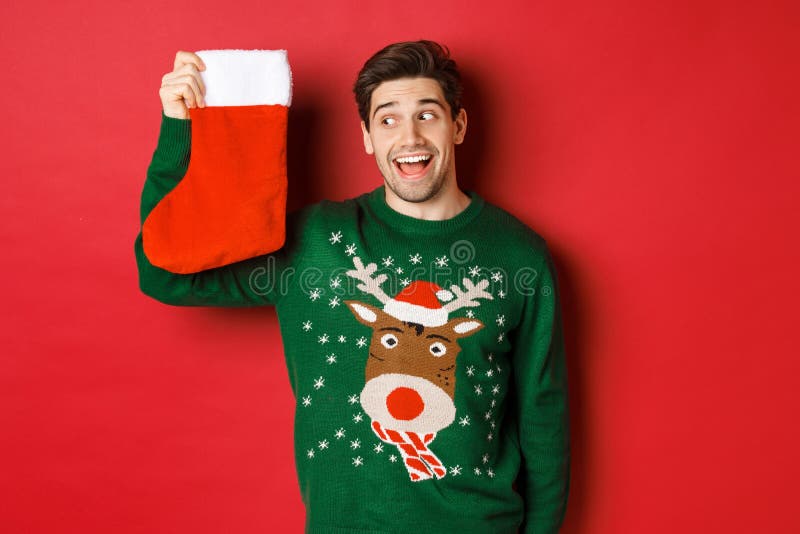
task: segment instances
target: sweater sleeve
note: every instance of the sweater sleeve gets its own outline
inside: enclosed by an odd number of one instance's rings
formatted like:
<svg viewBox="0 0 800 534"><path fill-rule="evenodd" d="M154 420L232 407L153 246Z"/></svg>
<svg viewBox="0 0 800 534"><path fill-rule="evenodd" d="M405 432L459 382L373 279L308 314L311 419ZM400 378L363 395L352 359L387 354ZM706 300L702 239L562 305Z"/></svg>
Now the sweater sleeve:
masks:
<svg viewBox="0 0 800 534"><path fill-rule="evenodd" d="M528 534L546 534L558 532L566 511L570 471L570 452L567 375L558 288L555 269L549 251L545 248L543 262L538 270L533 294L527 297L521 322L517 329L513 359L513 373L517 401L515 405L522 462L517 488L524 500L526 513L519 533Z"/></svg>
<svg viewBox="0 0 800 534"><path fill-rule="evenodd" d="M302 256L302 245L303 227L313 206L288 213L286 223L286 239L282 248L274 252L221 267L190 274L176 274L152 265L144 252L141 227L134 244L135 255L138 269L140 289L147 295L166 304L188 306L226 306L230 307L268 305L274 305L286 294L295 262ZM167 117L163 112L158 142L147 175L141 197L140 220L142 225L150 212L180 181L186 173L189 165L191 144L191 121Z"/></svg>

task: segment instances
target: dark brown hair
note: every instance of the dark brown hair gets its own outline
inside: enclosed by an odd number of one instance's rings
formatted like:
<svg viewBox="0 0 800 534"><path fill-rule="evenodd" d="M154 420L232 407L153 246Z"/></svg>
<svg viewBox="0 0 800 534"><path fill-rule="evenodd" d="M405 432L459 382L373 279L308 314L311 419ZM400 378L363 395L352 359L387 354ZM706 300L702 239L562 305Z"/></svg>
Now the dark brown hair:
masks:
<svg viewBox="0 0 800 534"><path fill-rule="evenodd" d="M421 41L395 43L387 46L368 59L360 71L353 88L359 114L369 132L369 115L372 93L381 83L407 77L423 77L435 79L441 87L445 98L450 107L453 120L455 120L461 108L461 98L463 90L460 75L455 61L451 59L448 48L432 41L420 40Z"/></svg>

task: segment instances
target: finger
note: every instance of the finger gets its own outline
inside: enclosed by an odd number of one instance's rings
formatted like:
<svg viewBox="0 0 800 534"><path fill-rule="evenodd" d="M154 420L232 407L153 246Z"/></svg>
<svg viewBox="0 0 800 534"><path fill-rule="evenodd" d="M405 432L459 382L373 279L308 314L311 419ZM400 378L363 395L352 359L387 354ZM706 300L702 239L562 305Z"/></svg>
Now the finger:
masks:
<svg viewBox="0 0 800 534"><path fill-rule="evenodd" d="M205 95L206 88L201 75L197 68L194 64L186 64L179 69L178 72L179 73L191 75L195 80L202 94Z"/></svg>
<svg viewBox="0 0 800 534"><path fill-rule="evenodd" d="M206 66L200 57L196 54L192 52L186 51L178 51L175 58L174 63L174 69L172 70L177 70L184 65L188 63L194 64L199 71L205 70Z"/></svg>
<svg viewBox="0 0 800 534"><path fill-rule="evenodd" d="M176 55L174 63L174 70L177 70L181 67L186 64L191 64L195 65L198 70L205 70L206 66L202 59L196 54L192 52L184 51L178 51Z"/></svg>
<svg viewBox="0 0 800 534"><path fill-rule="evenodd" d="M193 103L198 104L202 107L206 106L204 100L196 79L190 75L181 75L183 76L176 77L165 82L162 86L177 87L181 89L180 93L172 93L175 94L183 94L183 88L185 87L191 94L191 99Z"/></svg>
<svg viewBox="0 0 800 534"><path fill-rule="evenodd" d="M176 82L168 82L161 86L161 90L166 91L166 95L171 96L170 100L174 101L183 100L186 104L186 106L192 108L197 106L197 97L190 83L182 82Z"/></svg>
<svg viewBox="0 0 800 534"><path fill-rule="evenodd" d="M187 106L187 107L192 108L197 107L197 103L195 94L190 85L186 84L180 84L175 86L178 92L183 99Z"/></svg>
<svg viewBox="0 0 800 534"><path fill-rule="evenodd" d="M165 74L162 78L162 84L171 82L177 80L186 81L185 77L189 76L194 79L194 83L198 86L200 92L198 96L204 105L206 88L201 75L193 64L187 64L173 72Z"/></svg>

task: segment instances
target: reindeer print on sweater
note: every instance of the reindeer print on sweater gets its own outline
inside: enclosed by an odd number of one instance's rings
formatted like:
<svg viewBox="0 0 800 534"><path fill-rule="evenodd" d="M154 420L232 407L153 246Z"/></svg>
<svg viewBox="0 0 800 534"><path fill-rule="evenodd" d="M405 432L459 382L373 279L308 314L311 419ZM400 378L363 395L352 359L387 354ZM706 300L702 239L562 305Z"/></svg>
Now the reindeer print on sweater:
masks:
<svg viewBox="0 0 800 534"><path fill-rule="evenodd" d="M488 280L473 284L467 277L463 280L465 291L454 285L451 292L431 282L417 281L410 283L392 299L380 288L387 275L373 276L377 266L374 262L365 267L358 256L353 259L356 269L347 271L347 275L361 281L357 288L376 297L383 305L382 309L357 301L345 301L358 320L373 330L366 367L366 384L360 396L361 405L372 420L372 429L381 440L398 448L412 481L445 477L447 470L441 461L428 447L438 431L450 425L454 420L456 411L454 402L455 370L460 349L457 341L475 333L485 326L479 320L467 318L448 319L449 312L465 307L479 305L478 298L491 299L491 295L485 291Z"/></svg>
<svg viewBox="0 0 800 534"><path fill-rule="evenodd" d="M297 436L308 436L297 448L298 460L308 464L335 460L347 462L356 474L379 468L386 476L403 475L406 481L413 482L468 477L491 484L496 474L499 441L509 378L508 364L510 303L503 268L476 265L476 252L470 241L458 240L445 245L439 254L422 254L409 250L366 260L361 244L334 230L322 247L329 259L338 258L337 266L301 288L310 306L295 326L301 331L311 357L302 360L304 371L297 371Z"/></svg>

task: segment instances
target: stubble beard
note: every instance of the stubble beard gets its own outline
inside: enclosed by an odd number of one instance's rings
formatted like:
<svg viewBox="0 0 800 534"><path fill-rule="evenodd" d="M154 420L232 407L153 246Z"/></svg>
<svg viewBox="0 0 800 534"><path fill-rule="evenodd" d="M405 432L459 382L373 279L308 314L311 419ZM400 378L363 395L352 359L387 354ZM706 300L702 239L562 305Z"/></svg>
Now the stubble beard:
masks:
<svg viewBox="0 0 800 534"><path fill-rule="evenodd" d="M395 175L396 170L391 156L386 163L378 166L384 178L385 183L396 196L404 201L414 203L421 203L429 200L437 196L441 191L445 183L447 169L435 167L429 170L430 176L419 182L404 182L403 179ZM438 166L441 164L438 151L434 151L434 164Z"/></svg>

